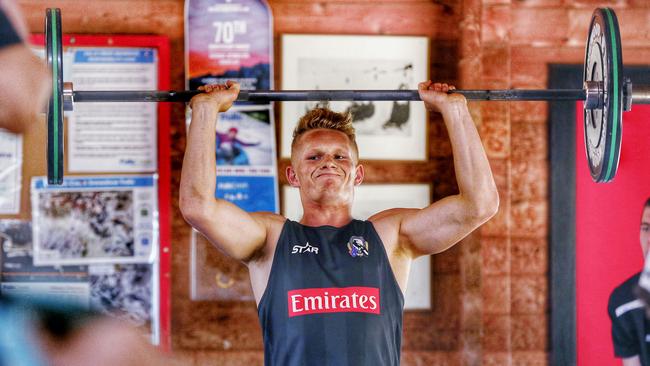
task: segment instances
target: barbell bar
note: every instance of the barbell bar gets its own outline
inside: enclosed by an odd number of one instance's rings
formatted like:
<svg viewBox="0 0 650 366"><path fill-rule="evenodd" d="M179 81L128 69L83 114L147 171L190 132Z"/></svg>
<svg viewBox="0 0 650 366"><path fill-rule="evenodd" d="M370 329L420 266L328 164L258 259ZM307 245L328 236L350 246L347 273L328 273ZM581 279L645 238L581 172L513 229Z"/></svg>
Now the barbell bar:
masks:
<svg viewBox="0 0 650 366"><path fill-rule="evenodd" d="M609 182L614 178L618 165L620 153L622 114L623 110L630 110L633 104L650 104L650 86L635 85L629 80L623 80L620 34L616 15L611 8L598 8L593 13L589 31L583 73L584 89L519 89L497 90L453 90L471 101L584 101L585 145L592 179L596 182ZM45 22L46 48L48 66L52 73L52 95L47 111L48 129L48 184L62 184L64 159L63 136L63 110L73 110L74 103L85 102L189 102L192 97L203 92L197 90L173 91L75 91L71 82L63 83L62 54L61 16L59 9L47 9ZM283 101L420 101L418 90L241 90L236 101L260 102Z"/></svg>

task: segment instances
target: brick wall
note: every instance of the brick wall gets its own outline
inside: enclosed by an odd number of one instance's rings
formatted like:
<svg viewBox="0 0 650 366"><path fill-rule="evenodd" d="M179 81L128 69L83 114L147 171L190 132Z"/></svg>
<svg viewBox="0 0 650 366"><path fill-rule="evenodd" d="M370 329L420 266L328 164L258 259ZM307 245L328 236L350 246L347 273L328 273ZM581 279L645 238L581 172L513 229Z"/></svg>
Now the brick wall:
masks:
<svg viewBox="0 0 650 366"><path fill-rule="evenodd" d="M403 365L548 365L548 183L547 104L542 102L502 103L471 103L471 110L483 139L500 192L501 206L497 216L461 243L432 259L433 311L414 311L405 313ZM431 79L452 82L464 88L546 88L548 63L582 63L588 24L593 8L606 5L614 7L619 17L626 64L643 63L650 59L650 9L647 0L592 1L548 0L512 0L366 1L269 0L273 12L277 61L279 57L279 37L285 33L421 35L431 38ZM173 257L172 340L174 353L181 364L210 365L261 365L263 358L260 332L254 303L193 302L189 300L189 227L180 216L177 191L185 142L183 106L172 107L172 153ZM183 60L183 0L110 0L85 2L70 0L20 0L32 31L41 33L45 7L62 7L64 33L97 34L164 34L170 38L171 60ZM429 130L429 160L425 162L366 162L367 182L434 182L434 201L456 192L450 148L442 120L432 115ZM184 89L183 63L179 61L171 65L171 89ZM282 180L287 161L279 162L279 175ZM276 85L280 85L279 65L276 61Z"/></svg>

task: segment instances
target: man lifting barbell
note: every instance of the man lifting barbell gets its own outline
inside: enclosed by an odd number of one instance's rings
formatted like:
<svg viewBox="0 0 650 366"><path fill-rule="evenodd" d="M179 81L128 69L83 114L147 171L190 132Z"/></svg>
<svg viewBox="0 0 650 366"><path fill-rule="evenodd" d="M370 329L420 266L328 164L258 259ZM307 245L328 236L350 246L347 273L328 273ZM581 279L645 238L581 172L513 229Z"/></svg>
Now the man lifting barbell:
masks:
<svg viewBox="0 0 650 366"><path fill-rule="evenodd" d="M263 334L266 365L399 365L404 298L411 261L419 256L439 253L451 247L497 213L499 199L488 161L464 97L459 94L448 94L454 87L428 81L419 84L419 94L428 110L441 113L450 136L459 193L442 199L423 209L394 208L377 213L365 221L355 220L351 215L355 187L363 182L365 168L359 163L357 146L350 116L321 108L314 109L301 118L294 131L291 164L286 171L287 182L299 189L303 210L301 222L293 222L278 214L266 212L247 213L230 202L214 197L217 179L214 135L218 113L227 111L238 97L239 85L230 81L227 85L208 85L191 100L192 115L180 184L180 208L186 220L226 254L245 263L248 267Z"/></svg>
<svg viewBox="0 0 650 366"><path fill-rule="evenodd" d="M541 100L545 101L584 100L585 145L591 176L595 182L611 182L614 178L618 167L621 143L622 111L630 110L633 104L650 104L650 86L635 85L629 80L624 80L621 44L617 17L611 8L599 8L594 11L589 29L583 73L584 89L526 90L522 89L502 90L455 90L470 100L501 100L522 101ZM184 91L74 91L71 83L63 83L61 17L59 9L47 9L45 22L46 50L49 66L52 72L53 91L47 115L48 127L48 142L47 155L49 184L62 184L63 176L64 148L63 109L71 110L75 102L186 102L203 91L194 90ZM274 101L331 101L335 100L354 101L386 100L393 101L419 101L420 97L417 90L290 90L286 91L264 90L243 90L238 93L237 101L267 102Z"/></svg>

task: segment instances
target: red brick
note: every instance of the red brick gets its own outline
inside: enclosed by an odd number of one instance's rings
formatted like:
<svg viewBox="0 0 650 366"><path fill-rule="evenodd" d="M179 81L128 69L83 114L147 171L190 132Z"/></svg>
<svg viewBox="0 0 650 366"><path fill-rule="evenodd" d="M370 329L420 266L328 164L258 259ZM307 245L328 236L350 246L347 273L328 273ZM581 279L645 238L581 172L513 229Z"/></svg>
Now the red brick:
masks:
<svg viewBox="0 0 650 366"><path fill-rule="evenodd" d="M548 200L536 200L534 201L514 201L511 203L510 218L512 224L510 232L513 237L536 238L546 237L548 227Z"/></svg>
<svg viewBox="0 0 650 366"><path fill-rule="evenodd" d="M483 334L488 335L481 338L482 352L497 352L510 351L511 347L511 317L508 315L499 315L485 314L483 318Z"/></svg>
<svg viewBox="0 0 650 366"><path fill-rule="evenodd" d="M650 6L648 2L645 2L645 8L635 8L615 9L619 24L621 35L621 41L623 49L629 48L640 47L647 48L650 41Z"/></svg>
<svg viewBox="0 0 650 366"><path fill-rule="evenodd" d="M174 323L177 330L176 335L179 339L179 345L183 348L213 350L262 350L263 346L261 331L257 315L257 311L254 303L197 302L181 301L176 300Z"/></svg>
<svg viewBox="0 0 650 366"><path fill-rule="evenodd" d="M542 101L523 101L519 102L511 102L511 123L530 123L545 124L548 120L549 106L548 102ZM546 89L546 87L533 86L535 87L519 87L515 89ZM545 80L543 84L548 84Z"/></svg>
<svg viewBox="0 0 650 366"><path fill-rule="evenodd" d="M410 351L402 349L401 365L406 366L461 366L460 356L458 352L425 351Z"/></svg>
<svg viewBox="0 0 650 366"><path fill-rule="evenodd" d="M481 241L482 251L482 268L483 276L505 275L510 273L510 256L509 243L510 239L507 237L490 237L484 236Z"/></svg>
<svg viewBox="0 0 650 366"><path fill-rule="evenodd" d="M569 14L565 9L557 8L514 8L513 6L511 16L512 23L511 30L512 45L557 46L565 45L568 40L567 30L570 23Z"/></svg>
<svg viewBox="0 0 650 366"><path fill-rule="evenodd" d="M512 324L512 349L520 351L544 351L547 349L548 329L547 323L549 318L544 314L540 314L536 315L513 315L511 320Z"/></svg>
<svg viewBox="0 0 650 366"><path fill-rule="evenodd" d="M537 351L531 352L512 352L512 359L513 365L522 366L545 366L549 365L549 360L547 352Z"/></svg>
<svg viewBox="0 0 650 366"><path fill-rule="evenodd" d="M523 276L513 276L511 279L512 287L511 291L512 305L511 311L513 315L541 315L545 313L547 309L548 297L547 280L545 276L527 275Z"/></svg>
<svg viewBox="0 0 650 366"><path fill-rule="evenodd" d="M482 124L479 128L480 135L487 155L491 158L507 158L510 150L510 118L509 109L506 103L502 102L493 102L491 103L481 103Z"/></svg>
<svg viewBox="0 0 650 366"><path fill-rule="evenodd" d="M411 3L406 5L388 2L373 3L372 6L362 3L330 2L273 2L271 6L274 17L274 32L278 34L291 33L368 34L385 34L426 36L435 39L458 39L458 18L445 13L443 8L432 3L424 2Z"/></svg>
<svg viewBox="0 0 650 366"><path fill-rule="evenodd" d="M460 320L460 314L462 305L461 298L462 290L459 275L440 274L433 277L432 292L432 309L436 309L431 316L437 328L444 329L458 329Z"/></svg>
<svg viewBox="0 0 650 366"><path fill-rule="evenodd" d="M546 89L548 82L548 64L553 63L562 63L583 65L584 61L584 45L569 47L562 47L557 45L539 46L540 45L532 46L528 44L513 45L511 50L512 60L512 88L521 88Z"/></svg>
<svg viewBox="0 0 650 366"><path fill-rule="evenodd" d="M481 366L508 366L512 365L512 362L510 352L485 352L485 350L482 354L482 359Z"/></svg>
<svg viewBox="0 0 650 366"><path fill-rule="evenodd" d="M434 274L434 279L436 274L459 274L460 269L459 264L460 246L456 245L441 253L432 256L432 271Z"/></svg>
<svg viewBox="0 0 650 366"><path fill-rule="evenodd" d="M512 4L514 8L533 8L537 7L541 8L552 7L561 7L567 1L563 0L526 0L524 1L513 1Z"/></svg>
<svg viewBox="0 0 650 366"><path fill-rule="evenodd" d="M439 114L435 113L432 113L428 127L429 133L429 139L428 143L429 149L429 156L433 158L444 157L448 157L452 156L452 151L447 129Z"/></svg>
<svg viewBox="0 0 650 366"><path fill-rule="evenodd" d="M510 285L510 277L507 275L501 275L499 276L484 276L482 289L483 303L483 310L484 314L500 314L502 315L510 313L511 298Z"/></svg>
<svg viewBox="0 0 650 366"><path fill-rule="evenodd" d="M546 238L533 239L521 238L511 238L511 271L513 275L525 274L542 275L546 274L548 271L548 246Z"/></svg>
<svg viewBox="0 0 650 366"><path fill-rule="evenodd" d="M532 200L544 199L548 197L548 171L549 169L547 160L535 159L516 159L511 162L511 171L512 179L511 196L514 201L527 199Z"/></svg>
<svg viewBox="0 0 650 366"><path fill-rule="evenodd" d="M482 12L481 39L483 43L508 43L510 36L511 12L511 6L508 4L499 4L497 5L488 5L483 7Z"/></svg>
<svg viewBox="0 0 650 366"><path fill-rule="evenodd" d="M511 155L513 160L543 160L547 159L548 153L548 135L547 126L540 124L518 123L511 123L511 129L512 133L511 140Z"/></svg>

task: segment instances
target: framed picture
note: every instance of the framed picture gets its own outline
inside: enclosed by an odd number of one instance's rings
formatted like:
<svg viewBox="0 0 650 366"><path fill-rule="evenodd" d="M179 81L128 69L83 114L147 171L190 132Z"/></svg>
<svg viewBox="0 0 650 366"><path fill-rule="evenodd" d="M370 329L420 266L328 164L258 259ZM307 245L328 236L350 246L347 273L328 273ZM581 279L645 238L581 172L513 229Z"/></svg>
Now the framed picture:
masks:
<svg viewBox="0 0 650 366"><path fill-rule="evenodd" d="M282 90L380 90L417 89L417 83L428 79L428 41L427 37L377 36L283 35L282 40ZM281 157L290 158L292 133L296 123L308 110L320 106L326 106L335 111L351 113L356 131L361 159L378 160L427 160L427 115L422 102L396 101L334 101L330 102L282 102Z"/></svg>
<svg viewBox="0 0 650 366"><path fill-rule="evenodd" d="M387 209L399 207L406 208L422 208L428 206L431 200L431 186L427 184L368 184L355 187L355 200L352 210L353 217L359 219L366 219L376 213ZM430 256L422 256L412 262L405 299L405 309L410 310L431 309L431 271ZM283 216L298 222L302 216L302 207L298 189L284 184L283 189Z"/></svg>

